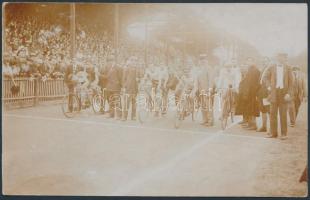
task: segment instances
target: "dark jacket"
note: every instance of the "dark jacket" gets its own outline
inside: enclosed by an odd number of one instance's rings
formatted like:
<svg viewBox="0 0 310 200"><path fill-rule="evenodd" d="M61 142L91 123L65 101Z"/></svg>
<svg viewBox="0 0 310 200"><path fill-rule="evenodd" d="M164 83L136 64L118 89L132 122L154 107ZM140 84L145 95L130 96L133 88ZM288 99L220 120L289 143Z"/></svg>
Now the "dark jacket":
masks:
<svg viewBox="0 0 310 200"><path fill-rule="evenodd" d="M108 71L106 67L102 68L101 68L99 72L99 83L98 83L101 88L106 88L108 79Z"/></svg>
<svg viewBox="0 0 310 200"><path fill-rule="evenodd" d="M143 72L136 67L126 67L123 72L123 80L122 84L126 91L126 93L131 94L137 94L138 92L138 87L139 81L143 76Z"/></svg>
<svg viewBox="0 0 310 200"><path fill-rule="evenodd" d="M245 79L242 79L239 84L239 90L238 90L239 92L237 96L236 104L235 115L243 115L245 111L246 92L246 84Z"/></svg>
<svg viewBox="0 0 310 200"><path fill-rule="evenodd" d="M73 76L73 71L71 66L68 66L65 73L64 78L65 83L69 89L73 89L77 84L77 82L72 80Z"/></svg>
<svg viewBox="0 0 310 200"><path fill-rule="evenodd" d="M259 106L258 97L257 97L260 86L260 72L255 65L251 65L253 66L250 66L246 74L245 81L245 94L244 92L245 108L244 113L249 116L254 116L258 117L259 115Z"/></svg>
<svg viewBox="0 0 310 200"><path fill-rule="evenodd" d="M270 94L268 100L272 103L276 102L276 75L277 77L276 70L276 65L272 65L267 71L263 78L266 82L267 89L269 86L270 88ZM293 94L293 77L291 68L287 65L284 65L284 74L283 72L284 80L284 87L282 90L282 92L283 96L281 100L284 100L284 96L285 94L289 94L292 98Z"/></svg>
<svg viewBox="0 0 310 200"><path fill-rule="evenodd" d="M107 83L106 87L108 91L115 91L117 92L121 90L122 84L122 70L119 66L115 65L107 68Z"/></svg>

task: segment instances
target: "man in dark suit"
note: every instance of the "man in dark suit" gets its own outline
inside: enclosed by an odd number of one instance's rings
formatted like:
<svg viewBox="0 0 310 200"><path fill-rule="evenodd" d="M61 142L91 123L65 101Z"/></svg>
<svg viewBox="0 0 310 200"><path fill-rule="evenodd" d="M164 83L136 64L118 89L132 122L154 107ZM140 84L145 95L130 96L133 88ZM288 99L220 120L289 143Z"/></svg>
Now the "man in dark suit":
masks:
<svg viewBox="0 0 310 200"><path fill-rule="evenodd" d="M265 101L268 96L268 92L265 81L263 78L270 65L270 59L267 57L265 57L263 61L263 63L261 73L260 84L260 88L258 92L259 108L262 115L262 126L256 131L261 132L267 132L267 116L269 112L270 108L270 107L269 103L265 102Z"/></svg>
<svg viewBox="0 0 310 200"><path fill-rule="evenodd" d="M290 118L290 126L294 128L295 124L297 116L301 103L306 96L306 91L307 93L306 87L305 78L300 70L299 66L296 66L292 68L293 80L293 89L292 98L288 105L288 109Z"/></svg>
<svg viewBox="0 0 310 200"><path fill-rule="evenodd" d="M107 59L106 73L108 78L106 84L107 96L109 104L109 114L110 112L109 118L113 118L116 117L116 119L120 119L121 115L120 108L121 110L120 99L120 93L122 85L122 69L118 66L116 65L115 61L114 56L109 56Z"/></svg>
<svg viewBox="0 0 310 200"><path fill-rule="evenodd" d="M247 60L247 64L248 68L245 77L245 102L244 100L245 106L244 113L248 118L248 124L243 127L247 129L250 130L256 130L257 128L256 121L256 117L259 117L259 111L257 93L258 95L260 76L260 72L256 66L253 58L248 58Z"/></svg>
<svg viewBox="0 0 310 200"><path fill-rule="evenodd" d="M123 88L126 96L125 96L123 117L122 121L127 121L128 111L131 106L131 120L136 120L136 99L138 91L138 84L143 75L141 70L139 69L137 60L138 61L137 57L132 56L128 61L128 64L124 70L123 83Z"/></svg>
<svg viewBox="0 0 310 200"><path fill-rule="evenodd" d="M292 95L292 72L290 68L287 63L287 54L281 53L276 56L276 63L269 68L264 76L269 94L268 99L271 104L270 107L270 131L271 135L266 136L275 139L278 135L277 131L278 127L278 110L280 114L281 135L281 139L287 139L287 102L291 99Z"/></svg>

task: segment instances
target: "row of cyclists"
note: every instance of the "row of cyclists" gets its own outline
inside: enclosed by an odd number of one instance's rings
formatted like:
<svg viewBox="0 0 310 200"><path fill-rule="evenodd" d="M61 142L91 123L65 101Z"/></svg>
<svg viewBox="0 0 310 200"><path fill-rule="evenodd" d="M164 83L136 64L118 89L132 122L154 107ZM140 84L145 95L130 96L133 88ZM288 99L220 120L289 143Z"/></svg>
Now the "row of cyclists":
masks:
<svg viewBox="0 0 310 200"><path fill-rule="evenodd" d="M169 92L173 94L176 106L185 94L193 105L196 98L201 108L202 120L201 124L207 126L212 126L214 122L214 115L213 111L214 103L214 95L218 93L222 94L223 100L227 99L227 91L230 90L237 92L241 78L241 71L233 62L224 66L224 68L215 68L208 64L208 60L206 54L200 54L196 66L192 60L188 60L187 67L183 70L176 70L164 67L164 65L152 65L147 68L139 67L137 57L131 56L124 67L116 65L114 56L109 56L105 67L99 69L92 67L79 68L68 67L65 77L65 81L70 94L79 92L81 100L81 102L85 102L83 106L90 106L91 102L87 100L87 94L80 91L103 91L104 101L102 110L104 113L106 102L108 103L109 118L115 118L127 121L129 108L131 108L131 119L136 121L137 105L137 96L142 93L148 102L153 102L155 96L160 96L161 102L160 114L166 114L169 102L168 97ZM69 94L69 112L72 112L72 101ZM119 98L125 93L126 99ZM122 109L115 109L122 104Z"/></svg>

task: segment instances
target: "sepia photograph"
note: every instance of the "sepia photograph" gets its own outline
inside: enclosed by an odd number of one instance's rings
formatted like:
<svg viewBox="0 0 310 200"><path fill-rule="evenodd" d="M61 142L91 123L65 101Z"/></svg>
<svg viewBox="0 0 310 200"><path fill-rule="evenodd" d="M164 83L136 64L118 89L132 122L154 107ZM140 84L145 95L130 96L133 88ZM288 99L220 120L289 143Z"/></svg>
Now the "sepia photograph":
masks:
<svg viewBox="0 0 310 200"><path fill-rule="evenodd" d="M104 3L62 2L10 3L2 3L2 195L99 196L141 196L238 197L308 197L308 8L306 3Z"/></svg>

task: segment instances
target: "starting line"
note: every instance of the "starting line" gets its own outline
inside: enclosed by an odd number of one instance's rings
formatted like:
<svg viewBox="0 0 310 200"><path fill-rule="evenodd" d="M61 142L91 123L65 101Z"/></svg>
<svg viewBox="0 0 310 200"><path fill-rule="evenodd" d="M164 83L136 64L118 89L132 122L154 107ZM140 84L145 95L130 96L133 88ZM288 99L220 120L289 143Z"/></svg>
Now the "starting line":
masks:
<svg viewBox="0 0 310 200"><path fill-rule="evenodd" d="M243 135L230 134L224 133L228 130L237 124L237 122L232 123L227 126L226 130L221 130L214 132L208 132L196 130L187 130L177 129L159 128L143 126L131 125L127 125L120 123L102 122L86 120L68 119L49 117L34 116L26 115L8 114L4 114L3 117L8 117L30 119L43 120L47 120L65 122L80 123L97 125L112 126L123 128L147 129L150 130L162 132L171 132L175 133L178 132L196 134L211 134L222 135L230 137L239 137L243 138L260 139L269 139L264 137L251 136Z"/></svg>

